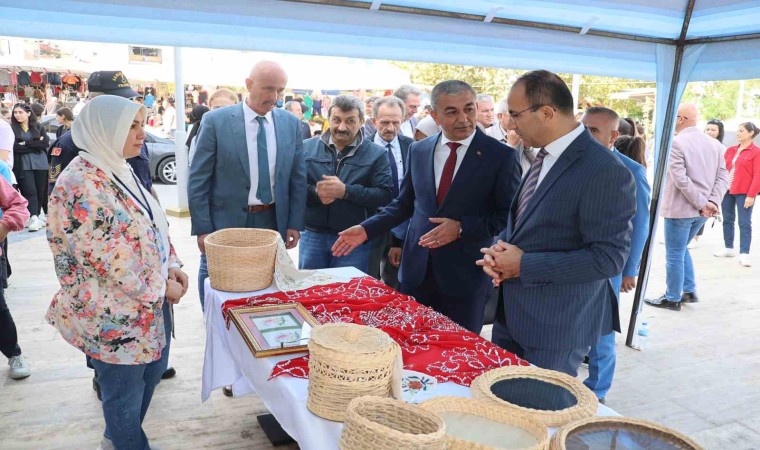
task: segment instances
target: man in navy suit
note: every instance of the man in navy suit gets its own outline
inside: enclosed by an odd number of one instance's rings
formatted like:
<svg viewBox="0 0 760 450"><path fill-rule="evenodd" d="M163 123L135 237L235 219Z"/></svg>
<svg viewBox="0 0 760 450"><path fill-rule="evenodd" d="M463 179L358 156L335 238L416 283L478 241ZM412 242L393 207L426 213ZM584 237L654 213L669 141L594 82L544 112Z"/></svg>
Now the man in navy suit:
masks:
<svg viewBox="0 0 760 450"><path fill-rule="evenodd" d="M365 241L382 235L411 217L403 249L399 275L401 292L414 296L418 301L449 317L472 332L479 333L483 324L484 308L491 291L489 280L475 264L480 255L480 248L490 245L495 235L506 226L510 203L520 182L520 169L515 153L476 128L477 111L475 91L466 83L454 79L437 84L431 93L432 115L443 131L411 145L408 165L399 196L378 214L342 232L332 249L336 256L345 255Z"/></svg>
<svg viewBox="0 0 760 450"><path fill-rule="evenodd" d="M649 204L651 197L651 190L647 179L646 168L616 150L614 144L619 135L618 126L620 119L615 111L602 107L591 107L586 110L582 118L582 122L597 141L613 152L633 175L636 185L636 212L632 221L631 250L622 272L611 279L613 290L618 296L620 291L627 293L635 289L641 256L649 233ZM611 386L616 364L615 335L614 332L601 337L598 343L592 346L589 355L589 377L583 382L603 402ZM641 146L645 145L642 137L636 137L641 140Z"/></svg>
<svg viewBox="0 0 760 450"><path fill-rule="evenodd" d="M540 149L511 206L507 228L500 234L496 244L483 250L485 256L478 263L496 284L502 283L505 316L500 327L495 322L493 342L540 367L560 371L575 376L584 357L601 336L620 330L616 295L609 279L622 271L630 250L631 222L636 210L634 180L630 172L612 153L597 142L574 117L572 94L566 84L555 74L544 70L525 73L510 89L508 100L510 118L508 128L517 132L527 146Z"/></svg>
<svg viewBox="0 0 760 450"><path fill-rule="evenodd" d="M300 122L293 114L274 107L287 85L287 76L281 66L271 61L263 61L254 66L246 83L249 94L245 101L239 104L210 111L204 115L196 145L197 149L189 172L188 193L191 216L192 234L196 236L201 255L198 283L202 306L204 297L203 284L207 274L204 239L209 233L226 228L264 228L278 231L288 248L295 248L304 226L307 190L306 175Z"/></svg>
<svg viewBox="0 0 760 450"><path fill-rule="evenodd" d="M398 196L407 165L409 147L415 140L398 133L405 114L405 105L397 96L387 96L385 97L374 97L371 120L377 131L367 137L370 141L385 149L390 165L393 181L393 198ZM370 264L370 274L374 276L380 275L384 283L395 289L399 289L398 274L401 257L401 248L405 239L408 222L404 222L385 236L376 239L373 245L373 255Z"/></svg>

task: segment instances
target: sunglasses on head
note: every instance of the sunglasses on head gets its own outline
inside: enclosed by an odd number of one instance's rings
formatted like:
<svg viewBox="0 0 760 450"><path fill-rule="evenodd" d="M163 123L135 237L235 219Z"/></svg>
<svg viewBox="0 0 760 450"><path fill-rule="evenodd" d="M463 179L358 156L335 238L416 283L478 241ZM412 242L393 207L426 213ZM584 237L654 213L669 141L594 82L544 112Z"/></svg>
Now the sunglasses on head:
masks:
<svg viewBox="0 0 760 450"><path fill-rule="evenodd" d="M20 103L18 103L12 108L19 108L23 109L28 112L31 112L31 107L28 105Z"/></svg>

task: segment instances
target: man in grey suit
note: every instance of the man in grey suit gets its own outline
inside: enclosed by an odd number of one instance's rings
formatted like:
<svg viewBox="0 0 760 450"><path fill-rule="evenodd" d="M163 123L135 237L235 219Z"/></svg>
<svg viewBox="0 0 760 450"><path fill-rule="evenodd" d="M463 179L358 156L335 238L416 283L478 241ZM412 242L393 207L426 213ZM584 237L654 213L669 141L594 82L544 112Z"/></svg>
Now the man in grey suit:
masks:
<svg viewBox="0 0 760 450"><path fill-rule="evenodd" d="M188 193L193 235L196 235L201 257L198 281L202 307L204 299L203 284L207 274L204 239L209 233L226 228L262 228L278 230L288 248L294 248L297 244L304 226L307 186L300 121L294 115L274 107L287 85L287 76L281 66L272 61L264 61L255 65L246 81L249 94L244 102L208 112L203 117L201 130L197 140L197 148L189 174Z"/></svg>
<svg viewBox="0 0 760 450"><path fill-rule="evenodd" d="M609 151L596 141L584 127L574 119L572 94L566 84L556 74L541 70L527 73L519 78L509 92L508 101L510 119L507 127L520 135L525 145L540 149L512 202L507 226L493 246L483 250L484 258L478 262L495 283L502 283L504 314L501 327L494 327L494 342L537 366L563 372L575 376L584 357L601 336L620 329L616 296L609 279L622 271L631 246L631 220L636 211L635 184L630 171Z"/></svg>

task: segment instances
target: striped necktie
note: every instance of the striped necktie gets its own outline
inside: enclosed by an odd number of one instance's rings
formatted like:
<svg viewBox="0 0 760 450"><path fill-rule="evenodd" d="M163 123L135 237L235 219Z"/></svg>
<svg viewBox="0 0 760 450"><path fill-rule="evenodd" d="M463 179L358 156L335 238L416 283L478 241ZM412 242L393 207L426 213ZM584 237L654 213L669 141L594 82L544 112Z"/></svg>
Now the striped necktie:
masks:
<svg viewBox="0 0 760 450"><path fill-rule="evenodd" d="M520 195L516 217L518 221L522 213L535 192L538 182L544 157L548 154L544 148L541 148L531 166L527 180L526 180Z"/></svg>

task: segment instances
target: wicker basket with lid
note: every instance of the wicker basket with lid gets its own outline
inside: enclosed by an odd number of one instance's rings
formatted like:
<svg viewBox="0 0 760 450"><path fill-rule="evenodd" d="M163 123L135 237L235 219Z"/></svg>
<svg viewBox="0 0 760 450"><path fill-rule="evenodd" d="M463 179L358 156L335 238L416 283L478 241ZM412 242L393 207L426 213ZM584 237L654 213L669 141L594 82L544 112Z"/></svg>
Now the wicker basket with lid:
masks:
<svg viewBox="0 0 760 450"><path fill-rule="evenodd" d="M307 407L313 414L329 420L343 421L349 403L355 398L368 395L387 397L391 394L393 368L400 351L397 344L384 332L378 329L362 325L342 323L331 323L314 327L308 345L310 354L309 361L309 378Z"/></svg>

